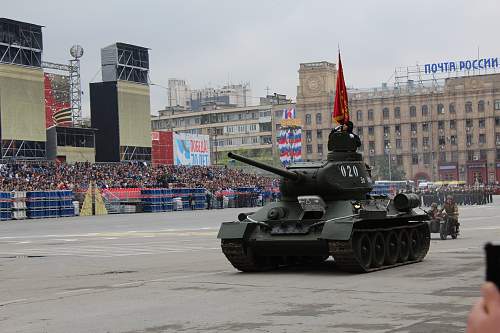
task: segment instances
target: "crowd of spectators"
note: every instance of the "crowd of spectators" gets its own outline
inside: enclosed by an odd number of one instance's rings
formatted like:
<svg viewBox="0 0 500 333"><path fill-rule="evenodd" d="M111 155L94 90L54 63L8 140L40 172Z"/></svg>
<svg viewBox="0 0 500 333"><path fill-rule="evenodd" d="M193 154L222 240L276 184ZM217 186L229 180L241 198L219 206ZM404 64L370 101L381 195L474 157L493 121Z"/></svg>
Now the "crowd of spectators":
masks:
<svg viewBox="0 0 500 333"><path fill-rule="evenodd" d="M208 167L200 166L176 166L170 165L152 166L145 163L79 163L71 164L46 162L48 163L28 163L0 164L0 190L5 191L19 190L17 191L70 189L76 191L86 190L91 181L95 181L99 188L145 188L158 187L167 188L190 187L203 187L213 192L240 187L258 187L264 189L278 186L278 179L245 172L238 169L231 169L226 167L212 166Z"/></svg>

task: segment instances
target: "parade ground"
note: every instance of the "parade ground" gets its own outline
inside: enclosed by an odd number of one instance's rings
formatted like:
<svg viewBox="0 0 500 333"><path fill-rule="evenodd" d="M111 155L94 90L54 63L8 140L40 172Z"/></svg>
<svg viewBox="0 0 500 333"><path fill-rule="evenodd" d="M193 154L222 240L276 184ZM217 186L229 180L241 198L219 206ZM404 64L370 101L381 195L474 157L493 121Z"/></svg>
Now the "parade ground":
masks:
<svg viewBox="0 0 500 333"><path fill-rule="evenodd" d="M265 273L240 273L231 266L222 254L216 235L221 222L236 219L237 214L246 209L236 209L100 216L1 222L0 230L0 332L117 332L122 333L145 332L464 332L469 310L479 295L479 289L484 279L484 242L500 239L500 198L495 198L494 203L483 206L460 207L461 234L457 240L440 240L438 234L433 234L430 251L423 262L367 274L356 275L337 271L332 260L319 267L291 268Z"/></svg>

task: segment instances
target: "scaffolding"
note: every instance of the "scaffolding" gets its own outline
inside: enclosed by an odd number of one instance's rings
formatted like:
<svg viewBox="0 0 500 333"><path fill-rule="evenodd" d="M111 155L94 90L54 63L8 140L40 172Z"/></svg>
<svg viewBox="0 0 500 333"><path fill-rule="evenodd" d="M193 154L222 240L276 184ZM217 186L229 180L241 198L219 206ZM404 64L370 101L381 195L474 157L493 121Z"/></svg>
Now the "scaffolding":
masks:
<svg viewBox="0 0 500 333"><path fill-rule="evenodd" d="M37 25L24 22L16 21L4 18L0 18L0 63L22 65L32 67L41 67L42 63L42 53L43 49L42 32L42 26Z"/></svg>

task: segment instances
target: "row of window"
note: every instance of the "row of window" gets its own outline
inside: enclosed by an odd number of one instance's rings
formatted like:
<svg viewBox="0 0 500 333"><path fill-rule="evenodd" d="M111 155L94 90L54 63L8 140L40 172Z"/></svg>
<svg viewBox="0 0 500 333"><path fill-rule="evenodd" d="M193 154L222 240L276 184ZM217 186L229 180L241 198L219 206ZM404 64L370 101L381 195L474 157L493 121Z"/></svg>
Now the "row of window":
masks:
<svg viewBox="0 0 500 333"><path fill-rule="evenodd" d="M454 151L449 154L445 152L439 152L438 154L434 154L430 152L426 152L419 154L417 153L411 154L411 161L412 165L424 164L427 165L433 164L437 162L441 163L452 162L458 162L459 158L459 152ZM487 160L487 151L485 150L473 151L475 150L468 150L466 153L466 160L468 161ZM390 155L391 161L397 165L403 165L403 155ZM374 156L369 156L368 159L370 165L374 165L375 160ZM496 158L500 160L500 149L496 149Z"/></svg>
<svg viewBox="0 0 500 333"><path fill-rule="evenodd" d="M424 104L420 107L421 115L424 117L429 116L430 114L429 106ZM417 116L417 107L413 105L409 107L409 115L412 119ZM383 119L388 119L391 117L389 108L386 107L382 109L382 115ZM397 119L401 118L401 107L395 107L393 111L393 117ZM477 105L477 112L485 112L485 102L482 100L480 100ZM469 101L465 103L465 112L469 113L473 112L473 103ZM437 104L437 114L441 115L445 114L445 106L442 104ZM356 121L362 121L365 113L361 110L356 111ZM455 115L456 111L455 103L450 103L448 106L448 112ZM367 117L369 121L374 120L374 110L370 108L367 112ZM500 110L500 100L494 100L494 110Z"/></svg>
<svg viewBox="0 0 500 333"><path fill-rule="evenodd" d="M486 121L484 117L477 119L478 128L486 128ZM469 129L474 127L474 119L465 119L465 128ZM449 120L448 125L449 129L457 129L457 120ZM430 128L430 123L425 122L421 124L421 130L424 132L428 132ZM439 130L443 130L447 127L445 121L438 121L437 124ZM418 131L418 123L410 123L410 130L414 133ZM384 135L388 136L391 132L391 126L383 126L383 131ZM368 135L374 135L375 131L375 126L368 126ZM395 133L399 135L401 134L401 125L395 125L394 128ZM364 127L358 127L357 130L358 135L362 136L364 133ZM500 126L500 117L495 117L495 126Z"/></svg>
<svg viewBox="0 0 500 333"><path fill-rule="evenodd" d="M218 147L237 146L244 145L267 144L272 144L272 137L270 136L254 136L248 137L250 136L244 136L246 137L232 138L228 138L216 140L214 141L214 145Z"/></svg>
<svg viewBox="0 0 500 333"><path fill-rule="evenodd" d="M306 114L305 117L305 123L308 125L312 124L312 115L310 114ZM321 124L322 122L322 115L321 113L317 113L315 117L316 124Z"/></svg>
<svg viewBox="0 0 500 333"><path fill-rule="evenodd" d="M442 136L438 136L436 143L440 146L444 146L448 144L454 145L458 145L458 138L456 135L452 135L448 137ZM431 146L430 139L429 137L422 137L422 146L427 148ZM414 149L418 148L418 138L410 138L410 147ZM474 144L473 135L468 133L466 136L466 144L469 146ZM486 144L487 139L485 134L479 134L477 143L481 144ZM402 139L395 139L395 149L402 149ZM394 147L389 140L384 140L384 149L389 149ZM375 141L368 141L368 149L371 151L375 149ZM500 146L500 133L496 133L495 140L496 144Z"/></svg>

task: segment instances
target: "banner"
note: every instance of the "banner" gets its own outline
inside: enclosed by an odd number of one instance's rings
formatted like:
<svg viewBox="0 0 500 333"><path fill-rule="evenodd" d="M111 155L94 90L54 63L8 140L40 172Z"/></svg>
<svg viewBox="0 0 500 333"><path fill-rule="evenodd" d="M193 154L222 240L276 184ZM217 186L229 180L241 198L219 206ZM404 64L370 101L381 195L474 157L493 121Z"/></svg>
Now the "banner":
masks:
<svg viewBox="0 0 500 333"><path fill-rule="evenodd" d="M57 124L53 116L58 113L61 115L63 110L71 109L70 86L69 76L67 76L49 73L44 73L44 87L45 105L46 125L46 129ZM70 123L69 121L64 123Z"/></svg>
<svg viewBox="0 0 500 333"><path fill-rule="evenodd" d="M173 133L173 140L174 162L175 165L183 165L194 166L192 165L206 166L210 166L210 140L208 135L198 135L186 133Z"/></svg>

